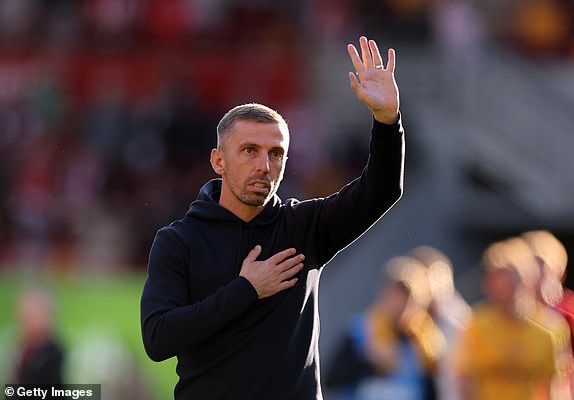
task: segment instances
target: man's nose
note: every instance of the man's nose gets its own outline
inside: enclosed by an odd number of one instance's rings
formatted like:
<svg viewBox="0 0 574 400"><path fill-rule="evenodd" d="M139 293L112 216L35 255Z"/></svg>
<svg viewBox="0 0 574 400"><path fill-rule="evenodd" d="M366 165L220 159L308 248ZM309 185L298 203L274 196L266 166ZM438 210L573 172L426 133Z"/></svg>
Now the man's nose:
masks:
<svg viewBox="0 0 574 400"><path fill-rule="evenodd" d="M259 172L263 172L265 173L269 172L270 167L270 163L269 156L265 153L260 155L257 160L257 169Z"/></svg>

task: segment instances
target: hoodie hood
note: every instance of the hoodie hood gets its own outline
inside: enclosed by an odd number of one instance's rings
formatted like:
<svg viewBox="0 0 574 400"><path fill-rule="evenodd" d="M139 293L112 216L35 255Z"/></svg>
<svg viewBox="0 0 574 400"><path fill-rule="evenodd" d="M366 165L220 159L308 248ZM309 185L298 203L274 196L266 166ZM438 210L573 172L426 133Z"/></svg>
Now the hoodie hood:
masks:
<svg viewBox="0 0 574 400"><path fill-rule="evenodd" d="M207 182L201 189L196 200L192 202L186 216L189 217L222 222L231 222L235 223L243 221L229 210L219 205L222 181L219 177ZM264 210L253 219L245 224L252 226L263 226L273 223L279 216L281 208L281 199L275 194L265 207Z"/></svg>

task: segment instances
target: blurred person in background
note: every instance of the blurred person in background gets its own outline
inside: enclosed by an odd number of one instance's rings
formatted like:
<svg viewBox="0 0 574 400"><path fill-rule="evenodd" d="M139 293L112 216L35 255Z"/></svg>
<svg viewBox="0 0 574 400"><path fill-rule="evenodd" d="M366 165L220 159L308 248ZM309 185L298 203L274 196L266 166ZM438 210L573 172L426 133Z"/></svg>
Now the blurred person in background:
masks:
<svg viewBox="0 0 574 400"><path fill-rule="evenodd" d="M23 290L17 302L16 309L19 332L19 342L14 369L15 382L19 384L63 384L64 352L53 330L53 321L54 315L53 302L46 292L37 288Z"/></svg>
<svg viewBox="0 0 574 400"><path fill-rule="evenodd" d="M473 314L468 325L463 331L457 344L456 355L456 373L459 381L462 398L466 400L525 399L551 399L551 384L557 373L557 364L552 336L548 330L535 323L529 318L533 313L535 299L530 287L525 283L524 268L517 267L529 261L522 248L516 246L516 242L507 240L494 243L485 249L482 261L485 271L481 287L486 299L473 307Z"/></svg>
<svg viewBox="0 0 574 400"><path fill-rule="evenodd" d="M455 287L452 263L448 256L441 251L431 246L420 246L410 250L409 255L419 261L426 269L429 284L430 298L429 313L445 338L447 349L455 348L455 342L461 331L468 323L472 312L470 307ZM443 352L438 362L437 370L435 375L438 398L442 400L454 400L460 398L456 380L452 372L452 360L448 352Z"/></svg>
<svg viewBox="0 0 574 400"><path fill-rule="evenodd" d="M211 154L211 166L221 178L210 181L202 189L185 217L160 230L155 237L150 253L147 278L141 298L141 326L145 348L151 359L159 362L177 355L179 380L175 388L175 399L209 398L278 399L321 399L318 345L318 296L319 277L324 265L339 252L372 226L401 197L403 170L403 133L399 111L399 92L394 78L395 52L389 48L386 68L375 42L363 36L360 40L361 57L354 45L348 45L347 49L356 72L349 74L350 84L357 97L372 111L373 125L369 160L361 176L331 196L301 202L292 199L284 203L275 195L284 173L289 143L288 125L277 112L263 105L251 103L235 107L226 114L218 125L218 144Z"/></svg>
<svg viewBox="0 0 574 400"><path fill-rule="evenodd" d="M548 231L542 230L524 232L521 236L529 246L537 260L544 275L540 295L545 303L552 306L565 317L571 327L574 328L574 306L569 306L569 304L574 304L574 293L570 290L562 285L566 277L566 271L568 260L568 256L565 247L555 235Z"/></svg>
<svg viewBox="0 0 574 400"><path fill-rule="evenodd" d="M400 256L392 258L386 265L385 276L374 301L365 312L353 318L347 336L353 354L345 353L348 359L338 358L331 364L328 379L329 384L334 387L343 400L401 399L406 400L421 400L438 398L434 382L434 375L438 361L446 349L444 337L428 312L430 295L425 267L413 258ZM363 367L354 371L345 371L350 365L345 365L350 359L352 367Z"/></svg>
<svg viewBox="0 0 574 400"><path fill-rule="evenodd" d="M574 380L573 372L572 335L572 308L569 313L563 306L565 290L562 285L567 265L567 253L565 248L555 235L545 230L525 231L520 237L529 247L535 262L536 274L534 282L537 301L537 310L534 314L533 320L541 325L550 329L554 336L559 358L559 379L556 384L557 398L571 399Z"/></svg>

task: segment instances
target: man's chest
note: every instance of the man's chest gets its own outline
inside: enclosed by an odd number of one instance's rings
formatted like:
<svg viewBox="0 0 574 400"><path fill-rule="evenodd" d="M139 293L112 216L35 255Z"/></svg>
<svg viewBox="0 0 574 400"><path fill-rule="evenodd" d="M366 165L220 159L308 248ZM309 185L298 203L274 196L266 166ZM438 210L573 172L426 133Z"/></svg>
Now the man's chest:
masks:
<svg viewBox="0 0 574 400"><path fill-rule="evenodd" d="M310 265L313 257L311 248L304 235L292 233L278 225L272 229L238 227L234 229L227 229L219 231L208 231L204 234L194 235L190 243L189 259L186 267L189 285L190 301L192 302L200 300L215 292L220 288L228 284L239 275L244 261L251 250L258 244L263 248L258 260L265 260L277 253L289 248L295 248L298 254L303 252Z"/></svg>

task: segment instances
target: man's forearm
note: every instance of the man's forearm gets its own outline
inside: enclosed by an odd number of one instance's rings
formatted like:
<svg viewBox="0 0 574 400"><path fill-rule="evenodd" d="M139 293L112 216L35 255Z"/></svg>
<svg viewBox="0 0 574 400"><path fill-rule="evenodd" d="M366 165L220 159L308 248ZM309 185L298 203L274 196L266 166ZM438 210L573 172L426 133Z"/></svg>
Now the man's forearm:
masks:
<svg viewBox="0 0 574 400"><path fill-rule="evenodd" d="M203 341L223 328L233 319L241 315L257 298L257 293L249 282L244 277L238 277L211 295L193 304L165 310L165 305L157 304L154 308L152 298L159 299L144 288L144 295L142 299L142 329L144 346L149 357L155 361L161 361L174 356L181 352L198 345Z"/></svg>

